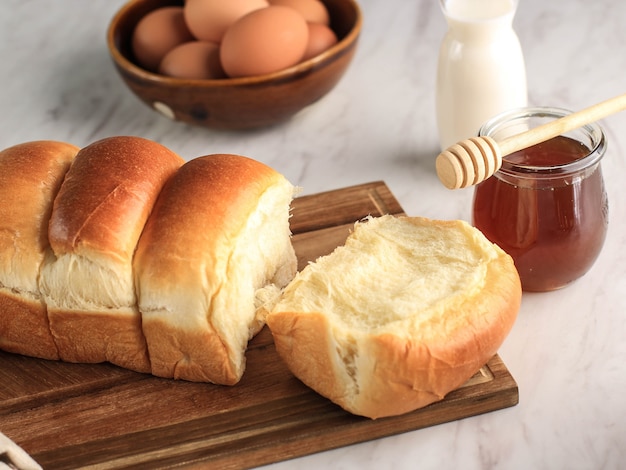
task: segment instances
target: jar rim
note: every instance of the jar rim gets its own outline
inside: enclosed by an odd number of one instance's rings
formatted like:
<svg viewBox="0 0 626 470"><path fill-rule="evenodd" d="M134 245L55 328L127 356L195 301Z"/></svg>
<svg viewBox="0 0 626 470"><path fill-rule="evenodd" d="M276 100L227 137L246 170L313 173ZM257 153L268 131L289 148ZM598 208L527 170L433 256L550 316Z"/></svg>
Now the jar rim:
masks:
<svg viewBox="0 0 626 470"><path fill-rule="evenodd" d="M584 156L567 163L554 165L531 165L511 162L504 157L502 161L502 165L498 172L510 173L517 176L528 174L535 178L542 176L548 176L570 174L589 168L598 163L605 154L607 144L605 134L600 125L594 122L580 127L579 130L583 130L589 138L592 144L588 146L589 152ZM535 106L512 109L501 113L493 117L481 126L478 133L479 136L491 136L499 130L503 129L505 125L531 118L550 118L557 119L573 113L569 110L564 108Z"/></svg>

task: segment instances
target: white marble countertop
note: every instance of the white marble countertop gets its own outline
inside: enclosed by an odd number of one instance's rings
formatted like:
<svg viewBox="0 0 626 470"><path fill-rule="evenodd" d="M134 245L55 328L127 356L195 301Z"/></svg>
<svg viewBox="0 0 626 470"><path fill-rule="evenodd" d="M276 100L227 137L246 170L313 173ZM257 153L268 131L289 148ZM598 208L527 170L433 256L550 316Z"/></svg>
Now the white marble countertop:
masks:
<svg viewBox="0 0 626 470"><path fill-rule="evenodd" d="M1 0L0 5L0 149L28 140L47 139L64 140L81 146L110 135L133 134L157 140L188 159L214 152L240 153L274 166L308 194L383 179L409 215L469 219L471 190L449 191L440 184L434 172L434 158L438 152L434 112L436 54L447 26L436 1L360 0L365 19L357 54L346 76L330 94L286 124L271 129L242 133L212 131L169 121L142 104L127 90L115 72L106 50L105 33L109 20L125 0ZM558 292L524 295L518 320L499 353L519 385L520 404L500 411L272 465L273 470L292 468L313 469L417 468L432 469L617 469L626 464L626 325L626 185L619 184L620 174L626 174L626 112L603 120L610 147L603 164L610 203L610 224L605 248L592 270L575 284ZM626 2L615 0L521 0L514 23L525 53L530 104L579 109L626 91Z"/></svg>

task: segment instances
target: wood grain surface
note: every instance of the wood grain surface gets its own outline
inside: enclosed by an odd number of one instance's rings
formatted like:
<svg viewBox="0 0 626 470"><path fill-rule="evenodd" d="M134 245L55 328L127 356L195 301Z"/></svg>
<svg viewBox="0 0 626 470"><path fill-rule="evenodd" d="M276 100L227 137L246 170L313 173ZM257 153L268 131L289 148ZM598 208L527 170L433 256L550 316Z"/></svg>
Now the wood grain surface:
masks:
<svg viewBox="0 0 626 470"><path fill-rule="evenodd" d="M270 332L265 328L250 343L247 355L247 368L241 383L231 387L163 379L122 369L109 364L72 364L36 359L0 352L0 431L20 445L46 469L96 468L101 469L168 467L238 469L249 468L434 425L516 405L518 401L517 385L504 364L497 355L461 388L452 392L442 401L403 416L373 420L351 415L317 394L293 377L276 354ZM299 198L294 201L291 223L299 266L330 252L345 240L355 221L370 215L403 214L402 208L382 181Z"/></svg>

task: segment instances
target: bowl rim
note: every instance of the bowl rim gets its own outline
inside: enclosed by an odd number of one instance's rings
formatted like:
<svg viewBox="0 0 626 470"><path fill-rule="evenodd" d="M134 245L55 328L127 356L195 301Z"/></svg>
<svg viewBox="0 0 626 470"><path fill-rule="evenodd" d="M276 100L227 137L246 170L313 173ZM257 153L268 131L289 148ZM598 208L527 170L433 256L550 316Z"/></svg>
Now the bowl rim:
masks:
<svg viewBox="0 0 626 470"><path fill-rule="evenodd" d="M107 29L107 44L110 54L115 62L127 71L144 80L171 86L200 85L218 87L241 86L257 85L278 82L282 80L288 80L296 76L312 71L333 58L341 55L355 43L362 29L363 17L361 9L356 0L345 0L351 5L355 12L355 20L354 24L347 34L337 43L318 55L287 68L267 74L244 77L209 79L186 79L167 76L145 70L132 62L124 56L116 45L115 38L117 27L122 17L131 9L142 0L129 0L116 13L111 20Z"/></svg>

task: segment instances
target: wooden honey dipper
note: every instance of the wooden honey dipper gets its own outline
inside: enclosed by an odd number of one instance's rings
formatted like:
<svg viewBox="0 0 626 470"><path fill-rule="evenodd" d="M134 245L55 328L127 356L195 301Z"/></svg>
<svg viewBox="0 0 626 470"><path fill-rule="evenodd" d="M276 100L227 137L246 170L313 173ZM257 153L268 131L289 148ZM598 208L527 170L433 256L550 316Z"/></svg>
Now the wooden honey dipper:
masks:
<svg viewBox="0 0 626 470"><path fill-rule="evenodd" d="M473 137L454 144L437 156L436 163L436 171L441 182L449 189L458 189L478 184L493 175L501 166L503 157L517 151L548 140L561 134L578 128L620 111L626 109L626 93L529 130L506 138L498 142L487 136Z"/></svg>

